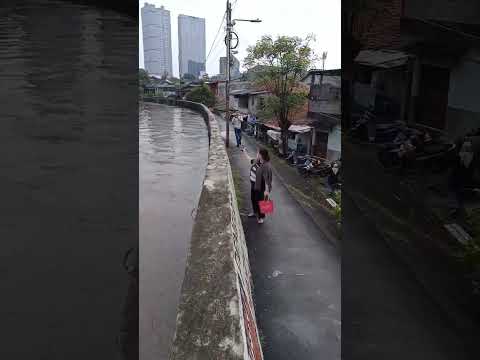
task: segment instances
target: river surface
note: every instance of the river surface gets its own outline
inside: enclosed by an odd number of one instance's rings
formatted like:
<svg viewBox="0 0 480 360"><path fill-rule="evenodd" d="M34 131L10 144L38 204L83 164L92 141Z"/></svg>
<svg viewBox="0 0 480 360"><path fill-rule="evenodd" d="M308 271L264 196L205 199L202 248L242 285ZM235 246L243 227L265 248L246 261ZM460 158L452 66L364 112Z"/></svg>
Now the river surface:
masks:
<svg viewBox="0 0 480 360"><path fill-rule="evenodd" d="M122 312L129 284L129 277L122 264L126 250L138 245L138 24L136 17L128 17L110 10L50 0L0 1L0 101L1 107L0 156L0 237L1 241L0 262L0 331L2 335L0 359L121 359L118 343L125 318ZM131 336L132 346L136 348L136 338ZM130 334L137 330L133 326L128 328Z"/></svg>
<svg viewBox="0 0 480 360"><path fill-rule="evenodd" d="M185 270L185 266L193 223L194 210L199 199L208 156L208 136L203 118L191 110L155 104L147 104L140 109L139 130L139 190L140 214L140 360L167 360L175 329L176 311Z"/></svg>

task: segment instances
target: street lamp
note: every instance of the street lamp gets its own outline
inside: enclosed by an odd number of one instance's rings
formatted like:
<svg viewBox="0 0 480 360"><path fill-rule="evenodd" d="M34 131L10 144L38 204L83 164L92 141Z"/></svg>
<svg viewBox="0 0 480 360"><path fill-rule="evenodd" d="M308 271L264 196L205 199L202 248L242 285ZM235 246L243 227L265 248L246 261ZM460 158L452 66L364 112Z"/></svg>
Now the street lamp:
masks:
<svg viewBox="0 0 480 360"><path fill-rule="evenodd" d="M232 26L234 26L235 25L237 21L244 22L246 22L259 23L263 21L261 20L257 18L258 19L233 19L232 22Z"/></svg>
<svg viewBox="0 0 480 360"><path fill-rule="evenodd" d="M231 19L231 15L232 11L230 0L227 0L226 15L226 32L227 32L225 40L226 46L226 52L227 62L226 71L226 102L225 106L226 118L226 132L225 145L228 149L229 145L229 123L230 111L229 96L230 71L231 51L233 50L231 44L232 36L232 32L236 37L236 41L235 49L238 45L238 37L232 30L233 27L238 21L243 22L261 23L261 19Z"/></svg>

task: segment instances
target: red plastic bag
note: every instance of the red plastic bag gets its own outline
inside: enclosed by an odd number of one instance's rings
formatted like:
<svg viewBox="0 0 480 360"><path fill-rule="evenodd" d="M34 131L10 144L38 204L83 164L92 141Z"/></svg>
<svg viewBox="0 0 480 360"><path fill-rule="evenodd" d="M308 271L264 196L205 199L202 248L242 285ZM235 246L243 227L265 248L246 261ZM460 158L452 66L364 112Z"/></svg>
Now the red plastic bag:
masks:
<svg viewBox="0 0 480 360"><path fill-rule="evenodd" d="M259 204L260 212L264 214L270 214L274 212L274 208L273 201L271 200L262 200L264 201L259 201Z"/></svg>

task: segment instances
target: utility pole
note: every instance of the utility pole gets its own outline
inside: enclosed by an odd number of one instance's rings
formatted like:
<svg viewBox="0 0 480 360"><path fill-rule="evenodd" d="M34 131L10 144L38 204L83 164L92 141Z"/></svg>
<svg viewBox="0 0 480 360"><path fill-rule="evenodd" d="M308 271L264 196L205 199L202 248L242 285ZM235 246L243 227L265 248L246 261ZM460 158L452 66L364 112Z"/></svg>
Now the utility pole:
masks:
<svg viewBox="0 0 480 360"><path fill-rule="evenodd" d="M225 90L226 96L226 107L225 111L226 121L226 135L225 144L228 149L229 145L229 132L230 110L230 90L231 64L232 34L235 35L236 42L233 48L234 49L238 48L239 40L238 35L232 30L237 21L256 23L260 23L262 21L259 19L236 19L232 20L232 11L231 4L229 0L227 0L226 7L226 36L225 40L226 46L226 86Z"/></svg>
<svg viewBox="0 0 480 360"><path fill-rule="evenodd" d="M226 97L226 110L225 114L226 118L226 134L225 145L228 149L229 145L229 135L230 113L230 105L229 100L230 92L229 88L230 84L230 65L231 43L231 39L232 37L231 32L232 28L231 17L231 5L229 0L227 0L226 11L227 11L226 16L226 85L225 89Z"/></svg>

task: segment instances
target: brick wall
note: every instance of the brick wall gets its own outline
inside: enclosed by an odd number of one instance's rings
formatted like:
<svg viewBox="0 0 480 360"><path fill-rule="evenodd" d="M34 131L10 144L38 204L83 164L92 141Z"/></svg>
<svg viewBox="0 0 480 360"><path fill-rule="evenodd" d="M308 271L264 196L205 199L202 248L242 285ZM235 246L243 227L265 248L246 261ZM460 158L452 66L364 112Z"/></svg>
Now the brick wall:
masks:
<svg viewBox="0 0 480 360"><path fill-rule="evenodd" d="M365 0L365 6L360 10L355 12L354 18L352 24L352 31L354 38L360 42L362 49L396 49L400 44L400 22L403 10L403 0Z"/></svg>

